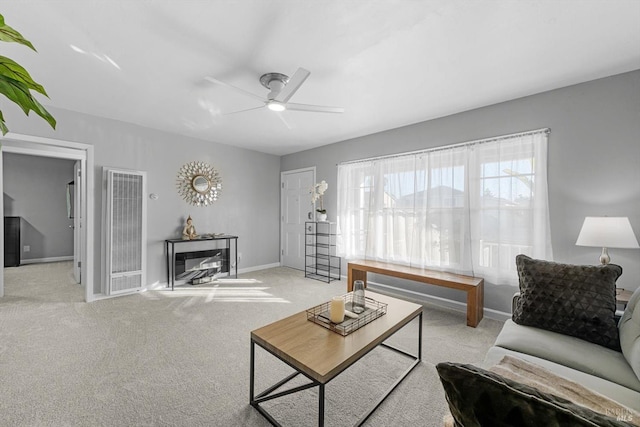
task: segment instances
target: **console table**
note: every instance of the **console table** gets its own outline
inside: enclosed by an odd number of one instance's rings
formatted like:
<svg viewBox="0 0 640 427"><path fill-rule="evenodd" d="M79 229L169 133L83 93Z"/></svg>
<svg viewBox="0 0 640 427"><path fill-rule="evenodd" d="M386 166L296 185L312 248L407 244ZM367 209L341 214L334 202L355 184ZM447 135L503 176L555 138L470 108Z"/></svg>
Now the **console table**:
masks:
<svg viewBox="0 0 640 427"><path fill-rule="evenodd" d="M231 276L232 266L235 271L235 278L237 278L238 272L238 257L237 242L238 236L228 235L218 235L220 236L201 237L192 240L176 239L169 239L165 240L166 258L167 286L174 290L175 282L175 271L176 253L187 253L201 251L209 249L220 249L219 242L224 240L227 253L227 263L231 255L231 242L234 241L234 248L233 255L236 262L232 265L229 262L228 275Z"/></svg>

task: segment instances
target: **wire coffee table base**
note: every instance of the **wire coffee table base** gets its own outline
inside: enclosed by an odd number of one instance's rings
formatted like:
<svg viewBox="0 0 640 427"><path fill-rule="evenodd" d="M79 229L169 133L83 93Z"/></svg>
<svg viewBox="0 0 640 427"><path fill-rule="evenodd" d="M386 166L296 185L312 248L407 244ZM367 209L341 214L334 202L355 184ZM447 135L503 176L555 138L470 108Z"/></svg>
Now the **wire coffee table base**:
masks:
<svg viewBox="0 0 640 427"><path fill-rule="evenodd" d="M274 426L281 426L260 404L267 401L275 399L295 393L315 387L318 387L318 426L324 427L325 401L325 385L332 380L323 383L318 381L298 370L292 365L276 354L251 339L250 362L250 404ZM255 348L256 344L280 360L293 368L295 372L255 396ZM361 426L409 374L417 365L421 363L422 351L422 311L417 317L419 323L418 330L418 348L417 355L412 354L382 342L379 346L386 348L408 357L413 361L409 368L402 374L376 403L373 407L366 412L354 426ZM299 375L303 375L311 382L299 386L275 393L275 391Z"/></svg>

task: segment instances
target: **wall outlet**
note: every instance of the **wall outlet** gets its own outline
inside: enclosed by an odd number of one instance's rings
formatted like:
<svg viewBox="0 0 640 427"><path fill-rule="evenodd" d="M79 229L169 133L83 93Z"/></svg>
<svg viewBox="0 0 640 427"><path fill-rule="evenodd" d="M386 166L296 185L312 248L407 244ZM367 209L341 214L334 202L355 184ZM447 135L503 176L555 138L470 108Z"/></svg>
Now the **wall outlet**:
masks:
<svg viewBox="0 0 640 427"><path fill-rule="evenodd" d="M30 247L29 245L25 245L23 249L24 252L30 252Z"/></svg>
<svg viewBox="0 0 640 427"><path fill-rule="evenodd" d="M238 258L237 256L238 260L238 263L240 263L242 258L242 253L238 253Z"/></svg>

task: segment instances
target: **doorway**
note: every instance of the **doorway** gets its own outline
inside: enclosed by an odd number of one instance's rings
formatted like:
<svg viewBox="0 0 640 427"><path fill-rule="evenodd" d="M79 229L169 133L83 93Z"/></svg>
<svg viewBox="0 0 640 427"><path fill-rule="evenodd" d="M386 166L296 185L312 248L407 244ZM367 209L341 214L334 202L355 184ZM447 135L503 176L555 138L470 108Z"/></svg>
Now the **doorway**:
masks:
<svg viewBox="0 0 640 427"><path fill-rule="evenodd" d="M4 216L12 219L8 223L15 226L14 234L9 233L11 246L7 247L7 242L5 238L5 256L13 252L18 256L15 265L22 265L63 261L72 261L74 252L74 231L72 227L73 221L70 216L68 191L72 190L68 184L73 178L74 160L4 152L2 161ZM7 230L7 220L5 220L5 233ZM5 280L5 286L10 282Z"/></svg>
<svg viewBox="0 0 640 427"><path fill-rule="evenodd" d="M305 261L305 234L304 225L305 221L313 221L315 217L313 206L311 202L310 190L315 183L315 167L281 172L281 265L304 271Z"/></svg>
<svg viewBox="0 0 640 427"><path fill-rule="evenodd" d="M80 260L81 284L84 288L85 301L89 302L93 300L95 296L93 272L93 246L88 243L93 241L93 176L86 171L93 171L93 146L86 144L18 134L9 133L3 138L0 147L0 165L3 161L3 153L11 153L73 160L78 162L80 177L79 187L81 190L78 195L79 215L78 232L80 243L78 250ZM4 296L4 269L0 273L0 297ZM4 242L0 240L0 257L4 258ZM0 189L4 188L2 173L0 175ZM0 210L4 211L4 201L0 198ZM0 232L4 235L3 223L0 227Z"/></svg>

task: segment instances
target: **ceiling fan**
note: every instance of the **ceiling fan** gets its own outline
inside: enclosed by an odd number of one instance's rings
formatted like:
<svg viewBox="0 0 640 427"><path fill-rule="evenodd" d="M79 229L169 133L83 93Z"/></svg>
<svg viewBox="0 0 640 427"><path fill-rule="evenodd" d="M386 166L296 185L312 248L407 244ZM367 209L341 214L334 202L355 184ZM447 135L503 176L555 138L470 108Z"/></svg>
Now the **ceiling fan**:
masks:
<svg viewBox="0 0 640 427"><path fill-rule="evenodd" d="M293 103L288 101L296 92L309 76L310 72L303 68L298 68L291 78L286 75L279 73L269 73L263 74L260 78L260 83L270 91L265 98L209 76L205 77L207 81L228 87L244 95L260 100L264 105L257 107L226 113L224 114L231 114L258 109L266 107L270 110L278 112L286 110L329 113L344 113L344 108L338 107Z"/></svg>

